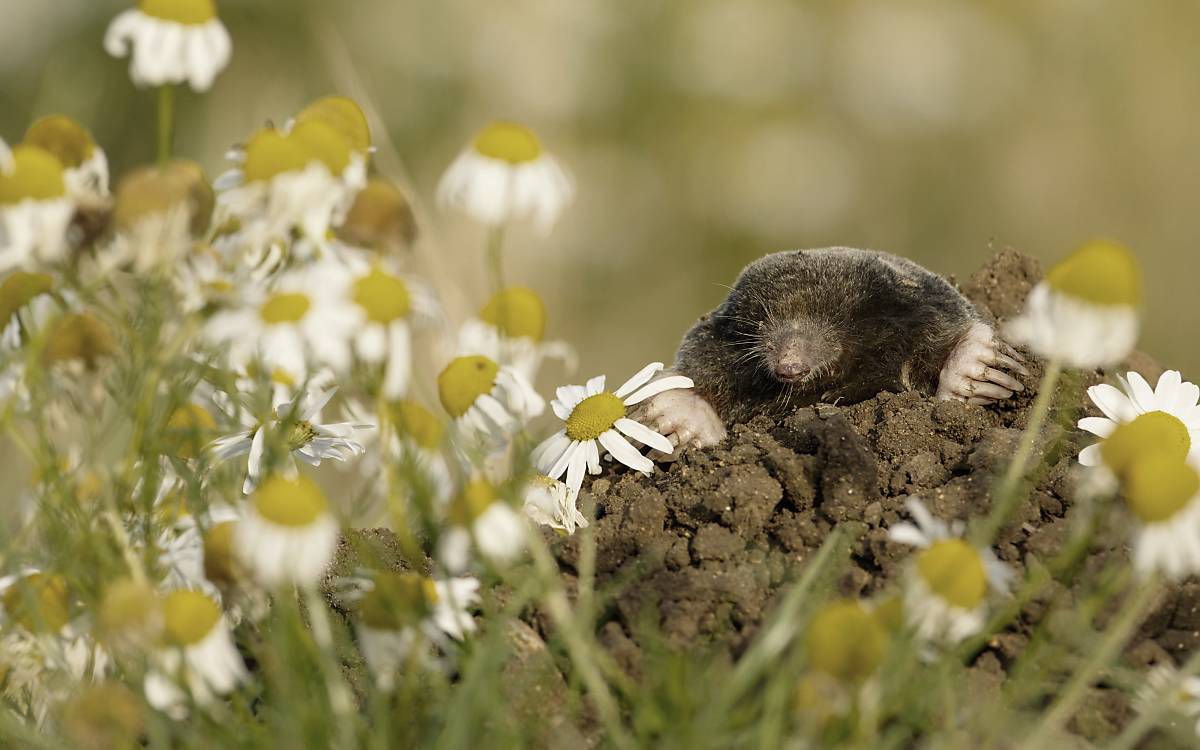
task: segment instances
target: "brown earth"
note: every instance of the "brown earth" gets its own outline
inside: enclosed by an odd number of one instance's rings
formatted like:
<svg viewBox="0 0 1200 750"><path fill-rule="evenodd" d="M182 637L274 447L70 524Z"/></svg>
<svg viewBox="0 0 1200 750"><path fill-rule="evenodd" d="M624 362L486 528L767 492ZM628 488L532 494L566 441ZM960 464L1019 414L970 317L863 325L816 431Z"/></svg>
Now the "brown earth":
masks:
<svg viewBox="0 0 1200 750"><path fill-rule="evenodd" d="M935 516L946 521L976 519L989 511L992 482L1013 454L1028 416L1042 368L1034 362L1023 393L1001 405L982 408L911 393L884 393L856 405L803 408L776 424L763 419L733 427L725 444L707 450L687 450L651 478L613 466L584 488L595 506L596 589L616 591L615 604L601 616L601 641L621 667L637 677L642 654L639 634L651 632L675 646L726 649L733 657L750 643L781 592L837 525L851 537L852 558L837 587L844 596L870 596L895 583L912 548L888 541L887 528L908 517L904 501L918 496ZM1088 438L1072 428L1077 406L1084 409L1083 386L1102 380L1104 373L1093 373L1064 386L1070 402L1054 414L1036 452L1049 468L1037 473L1029 497L1001 533L994 551L1020 574L1032 561L1050 562L1063 547L1075 519L1072 463ZM1170 591L1156 606L1126 656L1134 667L1179 657L1200 644L1200 584L1186 584ZM960 287L985 316L1000 321L1015 314L1041 273L1036 261L1008 249L999 253ZM1076 591L1055 582L977 655L974 664L983 684L999 685L1041 621L1050 596L1065 596L1070 607ZM1074 726L1085 736L1107 736L1130 716L1128 704L1116 691L1099 691ZM1100 528L1080 563L1083 570L1098 571L1113 555L1126 556L1127 528ZM580 535L560 540L549 535L571 587L578 563ZM1153 380L1162 371L1148 358L1138 355L1128 364Z"/></svg>

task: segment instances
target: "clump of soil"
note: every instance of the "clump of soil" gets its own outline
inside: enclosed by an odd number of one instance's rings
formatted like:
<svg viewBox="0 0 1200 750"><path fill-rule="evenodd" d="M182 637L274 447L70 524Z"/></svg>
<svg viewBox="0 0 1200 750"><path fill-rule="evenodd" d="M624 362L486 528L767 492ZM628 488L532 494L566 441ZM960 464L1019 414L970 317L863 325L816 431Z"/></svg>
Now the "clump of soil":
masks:
<svg viewBox="0 0 1200 750"><path fill-rule="evenodd" d="M935 516L947 521L975 519L989 512L991 484L1012 456L1026 422L1042 368L1033 362L1025 392L996 407L981 408L911 393L883 393L857 405L805 407L777 423L762 419L734 426L726 443L708 450L687 450L650 478L614 465L584 488L595 506L596 588L618 592L601 625L602 640L620 666L637 676L646 626L680 647L724 647L735 657L753 638L785 584L792 581L836 525L852 538L852 562L838 584L843 595L871 595L896 582L912 549L887 540L887 528L908 517L905 500L918 496ZM1032 478L1032 493L999 536L996 554L1020 573L1033 558L1046 563L1062 549L1073 522L1073 462L1088 437L1052 418L1036 450L1049 468ZM1128 656L1142 665L1184 654L1200 644L1200 585L1188 584L1171 591L1145 623ZM1014 315L1041 274L1037 261L1008 249L999 253L961 287L985 317L1000 321ZM976 668L993 675L997 684L1023 648L1046 608L1041 600L1028 605L1012 628L996 637L977 658ZM1082 565L1096 570L1113 555L1127 555L1127 528L1100 531ZM556 554L571 584L579 562L580 536L554 540ZM1128 364L1153 380L1161 372L1147 357L1136 357ZM1079 387L1102 380L1103 372L1082 377ZM1098 413L1085 406L1082 387L1074 391L1086 413Z"/></svg>

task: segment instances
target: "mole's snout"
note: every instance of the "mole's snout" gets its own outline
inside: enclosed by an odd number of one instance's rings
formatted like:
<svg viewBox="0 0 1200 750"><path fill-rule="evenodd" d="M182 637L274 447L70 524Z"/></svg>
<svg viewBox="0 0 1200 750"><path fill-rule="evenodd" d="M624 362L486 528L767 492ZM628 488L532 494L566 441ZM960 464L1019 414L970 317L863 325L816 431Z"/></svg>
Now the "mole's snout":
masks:
<svg viewBox="0 0 1200 750"><path fill-rule="evenodd" d="M775 370L775 374L777 378L786 382L802 380L810 371L812 368L805 363L796 359L780 360L776 365Z"/></svg>
<svg viewBox="0 0 1200 750"><path fill-rule="evenodd" d="M804 380L811 372L816 362L810 344L804 337L792 335L786 337L778 346L774 366L774 375L780 381L790 383Z"/></svg>

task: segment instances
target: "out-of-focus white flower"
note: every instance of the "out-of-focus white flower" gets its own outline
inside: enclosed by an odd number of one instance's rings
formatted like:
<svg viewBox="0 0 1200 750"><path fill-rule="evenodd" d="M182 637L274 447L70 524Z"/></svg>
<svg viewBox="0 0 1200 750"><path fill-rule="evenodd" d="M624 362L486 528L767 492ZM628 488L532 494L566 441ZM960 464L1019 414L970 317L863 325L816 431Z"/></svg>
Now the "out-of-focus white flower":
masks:
<svg viewBox="0 0 1200 750"><path fill-rule="evenodd" d="M960 538L963 530L961 524L950 526L932 516L921 502L914 498L905 503L916 524L902 522L889 529L889 539L920 548L905 581L905 609L908 620L923 640L953 645L976 633L983 627L986 614L986 598L990 592L1006 592L1013 574L990 550L976 548Z"/></svg>
<svg viewBox="0 0 1200 750"><path fill-rule="evenodd" d="M332 262L322 262L282 274L270 290L254 287L244 287L242 298L236 307L216 313L206 324L203 335L213 344L228 346L229 364L235 369L243 371L258 360L267 372L298 382L327 365L339 374L348 371L351 363L351 343L361 322L361 315L349 300L347 290L350 279L342 267Z"/></svg>
<svg viewBox="0 0 1200 750"><path fill-rule="evenodd" d="M118 186L113 217L115 237L109 247L104 248L98 262L101 273L130 264L137 273L144 273L155 268L165 268L174 271L191 251L194 240L204 234L209 225L214 205L214 195L201 167L193 162L174 159L164 167L144 167L125 174Z"/></svg>
<svg viewBox="0 0 1200 750"><path fill-rule="evenodd" d="M1178 580L1200 572L1200 476L1197 472L1196 459L1187 460L1176 451L1156 449L1151 446L1137 450L1116 472L1121 481L1121 494L1138 522L1133 531L1133 560L1135 569L1143 576L1159 572L1170 580ZM1139 434L1134 423L1121 426L1113 433L1109 445L1114 447L1127 446L1143 435Z"/></svg>
<svg viewBox="0 0 1200 750"><path fill-rule="evenodd" d="M1154 390L1138 372L1128 372L1126 378L1121 379L1121 391L1112 385L1102 384L1090 387L1087 392L1094 404L1104 413L1105 417L1086 417L1079 420L1078 427L1101 438L1098 442L1083 449L1079 455L1079 462L1086 466L1100 466L1104 461L1102 453L1104 442L1120 425L1139 420L1159 423L1159 429L1175 434L1172 443L1182 446L1182 454L1200 458L1200 387L1183 379L1178 371L1168 370L1161 375Z"/></svg>
<svg viewBox="0 0 1200 750"><path fill-rule="evenodd" d="M66 236L75 208L68 192L62 164L49 151L34 145L23 144L14 147L0 166L0 273L16 268L30 269L60 261L67 247Z"/></svg>
<svg viewBox="0 0 1200 750"><path fill-rule="evenodd" d="M1169 710L1197 720L1195 727L1196 734L1200 736L1200 678L1192 676L1182 677L1176 667L1169 663L1156 665L1146 676L1146 681L1137 691L1134 701L1134 708L1142 714L1161 710L1165 706Z"/></svg>
<svg viewBox="0 0 1200 750"><path fill-rule="evenodd" d="M244 516L234 526L232 541L234 552L250 573L264 585L272 588L287 584L305 587L315 586L334 556L340 532L339 524L330 511L326 497L318 485L306 475L301 474L292 480L279 475L268 477L254 493Z"/></svg>
<svg viewBox="0 0 1200 750"><path fill-rule="evenodd" d="M206 91L228 63L232 52L232 45L229 33L218 17L214 0L139 0L137 7L122 12L109 24L104 41L105 51L117 58L131 56L130 75L136 86L154 86L187 83L196 91Z"/></svg>
<svg viewBox="0 0 1200 750"><path fill-rule="evenodd" d="M465 433L503 439L519 430L530 420L539 416L545 410L545 403L524 377L510 367L500 365L486 356L472 355L455 358L438 376L438 392L443 407Z"/></svg>
<svg viewBox="0 0 1200 750"><path fill-rule="evenodd" d="M648 475L653 472L654 463L626 440L626 436L668 455L674 451L669 439L626 416L628 408L664 391L693 387L693 382L685 376L670 376L651 382L654 375L664 368L662 363L652 363L641 370L613 392L605 391L605 376L598 376L589 380L585 386L571 385L560 387L552 404L553 413L566 423L564 428L541 443L534 451L533 460L537 469L555 480L566 473L566 484L575 493L580 492L585 470L594 475L601 472L599 447L603 447L620 463Z"/></svg>
<svg viewBox="0 0 1200 750"><path fill-rule="evenodd" d="M370 136L365 116L354 102L343 97L331 97L311 104L281 130L266 128L257 132L243 149L232 154L240 163L240 167L218 178L218 225L233 220L240 226L235 237L251 254L276 245L286 245L298 234L320 248L327 246L330 228L341 222L357 194L366 184L366 166L370 148Z"/></svg>
<svg viewBox="0 0 1200 750"><path fill-rule="evenodd" d="M54 304L49 294L54 286L52 277L46 274L15 271L0 281L0 354L18 349L22 344L22 328L42 327L51 317Z"/></svg>
<svg viewBox="0 0 1200 750"><path fill-rule="evenodd" d="M503 564L515 559L524 549L527 541L528 525L497 494L494 486L485 479L477 478L467 483L448 508L448 521L450 528L443 532L439 541L438 558L445 568L454 574L464 570L470 562L472 542L484 558L495 564Z"/></svg>
<svg viewBox="0 0 1200 750"><path fill-rule="evenodd" d="M77 201L85 201L105 196L109 193L109 170L105 152L95 142L90 132L75 120L63 115L50 115L38 119L29 128L24 136L23 143L41 148L55 156L63 167L63 175L68 194Z"/></svg>
<svg viewBox="0 0 1200 750"><path fill-rule="evenodd" d="M438 198L442 204L462 211L480 223L491 226L502 225L517 218L531 217L542 231L548 231L574 197L574 186L571 177L553 156L544 150L538 136L526 126L505 122L495 122L483 129L453 162L439 183Z"/></svg>
<svg viewBox="0 0 1200 750"><path fill-rule="evenodd" d="M247 429L214 441L209 447L218 461L248 454L248 469L243 491L248 494L254 489L263 473L263 461L266 456L269 441L278 441L290 457L283 465L284 474L295 477L296 465L289 460L293 458L313 466L319 466L324 459L345 461L364 452L363 446L352 438L358 429L371 429L372 425L344 423L320 424L320 412L338 390L334 387L325 390L309 389L288 400L281 400L282 392L276 392L273 419L265 421L256 421L246 412L239 412Z"/></svg>
<svg viewBox="0 0 1200 750"><path fill-rule="evenodd" d="M146 675L144 686L147 701L154 707L178 717L185 715L186 690L197 704L209 703L215 696L228 694L249 677L244 662L236 649L225 617L217 603L209 596L198 591L176 590L166 595L162 603L164 644L154 657L154 667Z"/></svg>
<svg viewBox="0 0 1200 750"><path fill-rule="evenodd" d="M360 360L372 366L382 366L382 394L386 399L395 400L406 394L411 374L412 326L429 325L441 317L441 309L431 288L419 280L401 273L385 260L367 261L358 255L348 258L351 280L348 287L349 301L360 316L354 340L354 349Z"/></svg>
<svg viewBox="0 0 1200 750"><path fill-rule="evenodd" d="M413 661L420 663L427 659L427 650L419 636L436 646L446 646L447 639L462 640L477 627L468 610L478 602L479 581L471 576L437 580L410 573L382 572L364 582L365 591L359 601L356 628L360 649L380 688L386 690L393 689L397 672Z"/></svg>
<svg viewBox="0 0 1200 750"><path fill-rule="evenodd" d="M569 371L574 371L576 364L576 354L574 348L564 341L543 341L546 319L545 307L539 296L529 288L511 287L496 293L481 310L478 317L470 319L461 327L458 337L458 355L481 355L509 365L531 383L536 382L537 372L545 358L556 358L562 360Z"/></svg>
<svg viewBox="0 0 1200 750"><path fill-rule="evenodd" d="M565 483L538 474L528 482L522 495L526 515L534 522L564 531L569 535L574 533L577 528L584 528L588 526L588 519L576 508L577 496Z"/></svg>
<svg viewBox="0 0 1200 750"><path fill-rule="evenodd" d="M1108 241L1093 241L1080 248L1048 271L1045 279L1030 292L1022 314L1008 323L1006 330L1008 337L1015 343L1026 346L1040 356L1060 360L1068 366L1087 369L1114 365L1125 358L1136 343L1139 324L1138 308L1141 298L1140 270L1134 257L1124 247Z"/></svg>

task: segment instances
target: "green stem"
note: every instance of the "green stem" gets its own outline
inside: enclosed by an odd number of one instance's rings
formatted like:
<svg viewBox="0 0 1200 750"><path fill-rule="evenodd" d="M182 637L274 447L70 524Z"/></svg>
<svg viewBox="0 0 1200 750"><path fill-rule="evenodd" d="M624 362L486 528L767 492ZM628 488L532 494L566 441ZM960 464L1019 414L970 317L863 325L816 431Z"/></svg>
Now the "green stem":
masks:
<svg viewBox="0 0 1200 750"><path fill-rule="evenodd" d="M992 509L985 521L975 530L974 541L981 546L990 546L1023 497L1022 484L1032 454L1053 401L1062 368L1060 360L1052 359L1047 365L1040 384L1038 394L1034 402L1028 424L1018 446L1017 451L997 487Z"/></svg>
<svg viewBox="0 0 1200 750"><path fill-rule="evenodd" d="M1071 717L1088 689L1099 673L1113 661L1141 620L1145 610L1158 592L1159 586L1156 580L1142 582L1122 605L1115 622L1110 625L1099 646L1095 648L1090 659L1076 672L1025 743L1021 743L1021 747L1035 748L1052 746L1058 733Z"/></svg>
<svg viewBox="0 0 1200 750"><path fill-rule="evenodd" d="M319 652L320 665L326 684L327 697L334 716L339 747L349 749L355 746L354 718L355 714L354 700L349 687L345 684L341 671L325 602L313 587L305 587L302 592L309 619L310 629Z"/></svg>
<svg viewBox="0 0 1200 750"><path fill-rule="evenodd" d="M158 128L157 151L157 165L161 168L166 168L171 155L174 125L174 85L166 84L158 88Z"/></svg>

